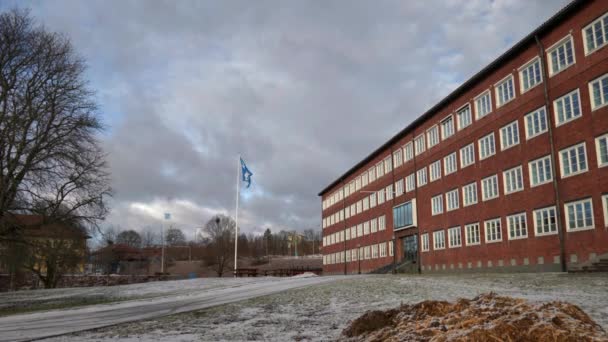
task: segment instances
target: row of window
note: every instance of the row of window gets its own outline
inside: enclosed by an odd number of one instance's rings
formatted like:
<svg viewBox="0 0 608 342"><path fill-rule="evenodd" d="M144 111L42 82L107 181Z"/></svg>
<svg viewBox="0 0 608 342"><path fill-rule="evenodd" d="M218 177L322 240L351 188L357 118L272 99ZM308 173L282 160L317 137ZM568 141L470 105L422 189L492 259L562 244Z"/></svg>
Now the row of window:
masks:
<svg viewBox="0 0 608 342"><path fill-rule="evenodd" d="M381 243L363 246L345 251L347 252L342 251L334 253L327 254L323 256L323 265L329 265L362 260L366 260L389 257L393 257L394 250L392 241L381 242Z"/></svg>
<svg viewBox="0 0 608 342"><path fill-rule="evenodd" d="M327 235L323 237L323 246L333 245L334 244L339 243L367 235L375 233L379 231L384 231L386 228L386 221L385 214L381 216L359 224L355 226Z"/></svg>
<svg viewBox="0 0 608 342"><path fill-rule="evenodd" d="M403 179L396 181L394 185L395 193L392 184L333 214L323 219L323 228L327 227L381 204L388 200L392 199L393 194L397 197L414 190L416 186L421 187L427 184L427 168L425 167ZM476 181L462 186L462 203L458 188L449 191L431 198L431 210L433 216L460 208L461 204L465 207L478 203L478 186ZM586 142L582 142L561 150L558 154L561 178L565 178L586 172L589 169ZM551 182L555 176L550 154L528 162L528 169L530 188ZM503 193L506 195L524 190L523 166L521 165L503 171L502 181ZM481 199L485 201L500 197L498 174L484 178L480 181ZM595 145L598 168L608 166L608 133L595 138ZM443 158L443 164L445 175L449 174L458 169L455 152ZM439 160L429 165L430 182L441 178L442 168L441 162ZM406 219L414 216L404 216L403 226L412 225L411 221ZM461 169L467 166L463 163L468 157L461 160ZM480 155L483 154L481 141L486 137L480 139ZM475 152L463 152L464 147L461 151L461 155Z"/></svg>
<svg viewBox="0 0 608 342"><path fill-rule="evenodd" d="M438 124L428 129L425 134L421 134L414 139L414 143L409 143L393 153L392 160L389 156L336 192L323 201L323 210L329 207L363 187L391 171L392 167L398 167L414 157L439 144L440 140L445 140L461 130L471 125L473 121L470 104L466 104L454 113L441 120ZM546 55L550 78L576 63L573 37L569 34L547 49ZM585 55L589 55L605 45L608 38L608 13L606 13L582 29ZM521 95L543 82L541 69L540 56L536 56L518 69ZM608 102L608 76L605 75L589 83L589 90L592 110L605 106ZM515 98L514 75L510 74L494 85L494 94L497 108L502 106L511 101ZM558 124L564 123L580 115L580 108L578 104L579 96L565 98L557 103L555 110ZM489 88L473 99L476 121L486 116L492 112L492 94ZM526 129L526 137L532 137ZM543 123L538 123L538 127L542 127Z"/></svg>
<svg viewBox="0 0 608 342"><path fill-rule="evenodd" d="M462 231L460 226L447 229L447 244L446 240L446 230L432 231L432 244L433 250L439 250L458 247L480 245L482 233L480 222L464 225L464 240L462 236ZM592 198L565 203L564 210L566 221L566 229L570 232L591 229L595 229ZM533 223L535 236L557 235L557 215L555 205L544 208L533 210ZM529 236L526 212L506 216L506 229L508 240L524 239ZM502 218L494 218L483 222L484 243L491 243L503 241ZM421 251L426 252L431 250L430 233L425 233L420 236ZM606 226L608 226L608 195L602 195L602 204Z"/></svg>

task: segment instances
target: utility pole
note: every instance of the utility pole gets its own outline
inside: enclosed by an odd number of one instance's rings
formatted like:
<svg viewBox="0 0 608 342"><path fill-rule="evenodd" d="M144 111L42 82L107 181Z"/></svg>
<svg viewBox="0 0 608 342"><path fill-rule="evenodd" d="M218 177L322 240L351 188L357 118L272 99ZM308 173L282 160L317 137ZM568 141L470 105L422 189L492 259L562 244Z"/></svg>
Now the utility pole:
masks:
<svg viewBox="0 0 608 342"><path fill-rule="evenodd" d="M162 223L161 226L161 240L162 245L161 250L161 274L164 274L165 254L165 247L164 228L164 223ZM164 216L165 221L166 221L170 220L171 216L171 214L169 213L165 213Z"/></svg>

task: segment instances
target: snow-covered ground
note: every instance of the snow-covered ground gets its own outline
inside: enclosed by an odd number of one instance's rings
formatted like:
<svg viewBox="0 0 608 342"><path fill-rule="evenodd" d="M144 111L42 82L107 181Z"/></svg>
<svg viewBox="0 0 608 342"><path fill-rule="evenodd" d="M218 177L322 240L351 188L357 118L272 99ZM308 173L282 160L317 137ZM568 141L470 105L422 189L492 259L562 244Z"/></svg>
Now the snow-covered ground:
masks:
<svg viewBox="0 0 608 342"><path fill-rule="evenodd" d="M203 310L156 319L132 323L50 339L47 341L77 341L86 340L107 342L117 340L132 342L137 341L174 341L269 340L273 341L304 340L324 341L336 339L348 322L370 309L384 309L397 306L401 303L413 303L429 299L452 301L461 297L471 298L481 293L494 292L499 294L541 301L562 300L578 305L608 331L608 275L546 274L478 274L415 276L374 276L356 277L214 307Z"/></svg>

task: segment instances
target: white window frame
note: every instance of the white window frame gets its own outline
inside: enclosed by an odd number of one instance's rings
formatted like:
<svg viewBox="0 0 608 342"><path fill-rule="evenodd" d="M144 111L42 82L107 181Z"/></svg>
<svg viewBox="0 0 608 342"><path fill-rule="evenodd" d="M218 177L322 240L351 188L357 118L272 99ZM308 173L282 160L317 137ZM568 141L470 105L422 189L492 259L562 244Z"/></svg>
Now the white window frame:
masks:
<svg viewBox="0 0 608 342"><path fill-rule="evenodd" d="M426 252L430 251L429 233L424 233L420 235L421 239L421 250L422 252Z"/></svg>
<svg viewBox="0 0 608 342"><path fill-rule="evenodd" d="M436 160L438 161L432 162L429 166L429 182L433 182L442 178L441 167L441 160Z"/></svg>
<svg viewBox="0 0 608 342"><path fill-rule="evenodd" d="M551 155L547 155L540 158L530 161L528 164L530 187L534 187L553 182L553 167L551 161ZM545 175L544 171L547 166L547 164L550 172L549 177L542 181L534 182L533 171L536 170L537 178L540 180L540 175L539 170L542 170L544 172L541 174Z"/></svg>
<svg viewBox="0 0 608 342"><path fill-rule="evenodd" d="M462 187L463 207L465 207L473 205L478 203L477 181L474 182L469 184L467 184Z"/></svg>
<svg viewBox="0 0 608 342"><path fill-rule="evenodd" d="M395 182L395 198L404 194L404 180L402 179L400 179Z"/></svg>
<svg viewBox="0 0 608 342"><path fill-rule="evenodd" d="M456 188L445 193L446 208L446 212L448 212L459 209L460 207L459 192L459 190L460 189Z"/></svg>
<svg viewBox="0 0 608 342"><path fill-rule="evenodd" d="M411 142L406 143L403 148L404 154L404 163L405 163L413 159L414 157L413 143Z"/></svg>
<svg viewBox="0 0 608 342"><path fill-rule="evenodd" d="M378 217L378 230L380 231L384 231L386 228L386 220L385 215L383 215Z"/></svg>
<svg viewBox="0 0 608 342"><path fill-rule="evenodd" d="M478 140L478 144L479 158L480 161L491 157L496 154L496 149L495 136L494 132L489 133ZM488 153L485 153L487 149Z"/></svg>
<svg viewBox="0 0 608 342"><path fill-rule="evenodd" d="M443 213L443 195L441 194L431 198L431 202L432 216L435 216Z"/></svg>
<svg viewBox="0 0 608 342"><path fill-rule="evenodd" d="M474 98L475 115L475 119L478 120L491 114L493 110L492 105L492 95L490 89L487 89L480 94ZM486 96L488 96L489 100L489 110L485 113L480 114L479 106L479 102L477 102Z"/></svg>
<svg viewBox="0 0 608 342"><path fill-rule="evenodd" d="M372 233L376 233L378 230L378 219L376 218L374 218L369 221L370 228L370 232Z"/></svg>
<svg viewBox="0 0 608 342"><path fill-rule="evenodd" d="M579 88L577 88L561 96L553 101L553 108L556 128L557 127L564 125L580 118L583 116L583 112L582 112L580 92ZM559 117L557 105L559 101L565 101L567 97L570 98L573 94L577 94L578 104L578 115L567 118L560 122ZM574 110L571 111L574 113Z"/></svg>
<svg viewBox="0 0 608 342"><path fill-rule="evenodd" d="M534 228L535 236L541 236L554 235L558 234L558 220L557 211L555 206L550 206L543 208L535 209L533 212ZM545 216L543 212L551 212L552 210L555 228L556 229L545 232L544 229L545 225L543 219ZM541 218L541 226L539 226L539 215L544 215ZM548 215L545 217L550 218L552 216ZM543 231L539 231L540 228Z"/></svg>
<svg viewBox="0 0 608 342"><path fill-rule="evenodd" d="M531 90L543 82L543 76L541 60L539 56L535 56L518 69L519 78L520 82L520 94L523 94ZM538 68L540 79L538 82L535 77L534 80L535 83L526 88L526 86L524 83L524 72L528 72L530 75L529 71L532 67L533 70L536 63Z"/></svg>
<svg viewBox="0 0 608 342"><path fill-rule="evenodd" d="M512 101L516 98L516 92L514 78L512 74L510 74L497 82L494 86L496 101L496 108L499 108ZM508 86L509 82L512 89L512 97L503 99L505 100L501 102L501 95L504 95L509 93L508 88L505 91L502 86ZM506 91L505 94L500 93Z"/></svg>
<svg viewBox="0 0 608 342"><path fill-rule="evenodd" d="M593 209L593 203L592 198L587 198L579 200L564 203L564 211L567 231L570 232L580 231L587 230L595 229L595 221ZM586 224L581 227L574 227L574 228L570 226L570 218L569 220L570 215L569 208L571 205L576 206L574 205L583 204L587 202L589 202L591 211L591 225Z"/></svg>
<svg viewBox="0 0 608 342"><path fill-rule="evenodd" d="M463 169L467 167L475 164L475 144L474 142L465 146L460 149L460 165L461 169ZM465 160L465 157L470 157L470 160ZM472 149L473 150L469 153L468 149ZM466 161L467 163L464 162Z"/></svg>
<svg viewBox="0 0 608 342"><path fill-rule="evenodd" d="M606 27L608 23L604 23L603 21L608 21L608 12L607 12L584 27L581 31L583 44L584 44L584 48L585 56L587 56L599 50L608 44L608 27ZM603 42L601 45L597 45L592 49L589 48L589 43L587 39L587 31L589 28L593 32L594 46L596 43L595 39L596 37L595 35L596 31L594 26L599 23L603 36Z"/></svg>
<svg viewBox="0 0 608 342"><path fill-rule="evenodd" d="M454 152L449 154L443 158L444 170L444 176L454 173L458 171L458 163L457 158L458 160L457 152ZM452 167L453 165L453 169L452 171Z"/></svg>
<svg viewBox="0 0 608 342"><path fill-rule="evenodd" d="M448 247L450 248L454 248L461 247L462 245L462 237L461 228L462 227L458 226L457 227L453 227L448 229Z"/></svg>
<svg viewBox="0 0 608 342"><path fill-rule="evenodd" d="M428 183L427 173L427 169L428 168L424 167L416 171L416 184L417 188L420 188Z"/></svg>
<svg viewBox="0 0 608 342"><path fill-rule="evenodd" d="M503 186L504 194L507 195L518 192L523 191L525 187L523 175L523 169L522 165L520 165L503 171ZM509 190L507 186L513 184L508 184L511 177L515 177L515 185L517 185L517 175L519 175L521 182L521 187L514 187Z"/></svg>
<svg viewBox="0 0 608 342"><path fill-rule="evenodd" d="M376 170L375 166L373 166L369 169L368 170L368 179L370 184L376 180Z"/></svg>
<svg viewBox="0 0 608 342"><path fill-rule="evenodd" d="M600 168L608 166L608 133L596 137L595 141L596 147L596 156L597 164L598 168ZM600 141L605 141L606 155L606 161L602 163L602 149L600 145Z"/></svg>
<svg viewBox="0 0 608 342"><path fill-rule="evenodd" d="M414 138L415 151L414 155L417 156L425 152L426 148L426 139L425 134L421 134Z"/></svg>
<svg viewBox="0 0 608 342"><path fill-rule="evenodd" d="M405 180L406 184L406 192L410 192L415 190L416 188L416 177L415 173L411 173L410 175L406 176Z"/></svg>
<svg viewBox="0 0 608 342"><path fill-rule="evenodd" d="M385 199L385 190L384 188L382 189L377 191L377 204L379 205L383 204L386 200Z"/></svg>
<svg viewBox="0 0 608 342"><path fill-rule="evenodd" d="M559 151L560 171L561 180L562 179L574 176L585 173L589 170L589 165L587 156L586 143L587 142L583 142L567 147ZM565 176L564 165L564 159L562 153L568 151L572 150L576 150L577 164L580 164L578 153L578 149L581 145L583 146L585 162L585 166L584 169L579 169L575 172L571 172Z"/></svg>
<svg viewBox="0 0 608 342"><path fill-rule="evenodd" d="M389 174L392 170L392 155L390 155L385 158L384 159L384 174Z"/></svg>
<svg viewBox="0 0 608 342"><path fill-rule="evenodd" d="M455 134L455 129L454 118L452 114L450 114L442 120L441 120L440 124L441 128L441 139L442 141L447 139ZM449 128L451 127L451 133L449 129Z"/></svg>
<svg viewBox="0 0 608 342"><path fill-rule="evenodd" d="M456 110L456 127L458 131L470 126L473 122L473 115L471 107L472 106L468 103ZM461 115L463 115L463 112L468 114L469 121L467 125L464 126L460 122L465 120L461 120Z"/></svg>
<svg viewBox="0 0 608 342"><path fill-rule="evenodd" d="M481 227L478 221L477 223L466 224L465 227L465 240L466 246L471 246L480 245L481 243ZM471 234L473 228L476 228L476 241L473 241Z"/></svg>
<svg viewBox="0 0 608 342"><path fill-rule="evenodd" d="M526 140L529 140L548 132L548 127L549 123L547 119L547 112L545 106L543 106L529 113L524 116ZM544 129L542 129L542 123L539 118L538 124L539 122L539 130L535 133L534 124L535 123L534 119L537 115L540 119L541 113L545 113L541 116L544 118ZM530 122L532 122L532 127L530 126ZM528 118L532 118L531 120Z"/></svg>
<svg viewBox="0 0 608 342"><path fill-rule="evenodd" d="M370 208L374 208L377 204L377 200L376 193L373 193L369 195L369 204Z"/></svg>
<svg viewBox="0 0 608 342"><path fill-rule="evenodd" d="M500 218L494 218L496 219L492 219L484 221L484 225L485 241L487 244L500 242L503 240L503 236L501 220ZM498 223L498 228L497 232L500 232L497 234L492 234L495 235L501 235L499 236L501 237L490 240L490 233L489 228L492 229L496 229L496 228L495 224Z"/></svg>
<svg viewBox="0 0 608 342"><path fill-rule="evenodd" d="M608 194L603 194L602 197L602 210L604 217L604 221L605 227L608 227Z"/></svg>
<svg viewBox="0 0 608 342"><path fill-rule="evenodd" d="M440 137L438 125L435 125L431 127L426 131L427 141L427 149L430 149L429 150L440 143Z"/></svg>
<svg viewBox="0 0 608 342"><path fill-rule="evenodd" d="M603 81L608 83L608 72L596 78L588 83L589 94L591 106L592 111L602 108L608 105L608 100L604 101L604 98L608 98L608 94L605 93L602 84ZM601 103L599 104L595 103L595 98L593 90L593 84L599 82L600 98Z"/></svg>
<svg viewBox="0 0 608 342"><path fill-rule="evenodd" d="M446 246L445 239L445 231L443 230L433 231L433 250L444 250Z"/></svg>
<svg viewBox="0 0 608 342"><path fill-rule="evenodd" d="M546 52L547 64L549 72L549 77L552 77L566 70L572 66L576 64L576 49L574 44L574 40L571 34L569 34L564 37L548 48L547 47ZM569 40L572 48L572 63L561 67L558 71L554 71L552 58L551 57L551 53L563 45L565 45Z"/></svg>
<svg viewBox="0 0 608 342"><path fill-rule="evenodd" d="M514 214L506 217L507 224L508 238L509 240L513 240L524 239L528 238L528 231L527 216L525 211L521 213Z"/></svg>
<svg viewBox="0 0 608 342"><path fill-rule="evenodd" d="M393 199L394 195L393 188L393 184L389 184L385 189L386 193L386 201L389 201Z"/></svg>
<svg viewBox="0 0 608 342"><path fill-rule="evenodd" d="M519 127L518 120L515 120L500 128L500 137L501 151L503 151L513 147L519 145L521 140L519 131ZM512 140L510 144L506 144L510 141L508 140ZM511 133L511 136L508 134Z"/></svg>
<svg viewBox="0 0 608 342"><path fill-rule="evenodd" d="M393 152L393 168L397 168L401 166L403 163L403 153L401 149L398 149Z"/></svg>
<svg viewBox="0 0 608 342"><path fill-rule="evenodd" d="M498 180L498 174L494 174L494 175L486 177L481 180L482 194L482 201L488 201L499 197L500 196L500 192L499 190L500 188ZM486 196L485 186L486 182L491 182L490 185L495 185L496 193L491 196Z"/></svg>

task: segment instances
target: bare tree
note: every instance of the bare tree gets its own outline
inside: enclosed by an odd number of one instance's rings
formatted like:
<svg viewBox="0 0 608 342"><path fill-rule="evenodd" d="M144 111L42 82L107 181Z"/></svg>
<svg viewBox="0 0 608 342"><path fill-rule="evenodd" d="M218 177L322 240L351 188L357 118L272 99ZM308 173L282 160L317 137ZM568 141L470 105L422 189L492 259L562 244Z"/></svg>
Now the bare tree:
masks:
<svg viewBox="0 0 608 342"><path fill-rule="evenodd" d="M141 247L142 243L142 238L139 233L133 230L125 230L127 231L123 231L118 234L116 239L116 243L120 244L124 244L129 246L138 248Z"/></svg>
<svg viewBox="0 0 608 342"><path fill-rule="evenodd" d="M145 227L142 234L142 241L143 247L151 247L160 244L160 236L154 231L153 231L151 227Z"/></svg>
<svg viewBox="0 0 608 342"><path fill-rule="evenodd" d="M186 243L186 239L184 233L178 228L170 227L167 231L165 235L165 240L166 244L172 246L185 245Z"/></svg>
<svg viewBox="0 0 608 342"><path fill-rule="evenodd" d="M231 217L220 214L210 219L205 225L203 229L204 233L209 237L209 246L210 256L206 263L215 266L215 269L218 276L221 277L230 264L233 259L234 247L234 235L236 223Z"/></svg>
<svg viewBox="0 0 608 342"><path fill-rule="evenodd" d="M111 194L105 157L95 136L103 128L98 116L93 94L84 78L85 63L75 52L70 42L65 36L48 31L36 24L27 12L16 9L0 14L0 239L10 239L10 232L14 229L7 218L11 212L47 213L49 218L60 220L67 218L78 219L81 223L95 226L108 212L104 199Z"/></svg>

